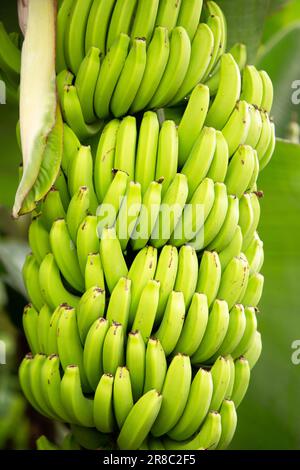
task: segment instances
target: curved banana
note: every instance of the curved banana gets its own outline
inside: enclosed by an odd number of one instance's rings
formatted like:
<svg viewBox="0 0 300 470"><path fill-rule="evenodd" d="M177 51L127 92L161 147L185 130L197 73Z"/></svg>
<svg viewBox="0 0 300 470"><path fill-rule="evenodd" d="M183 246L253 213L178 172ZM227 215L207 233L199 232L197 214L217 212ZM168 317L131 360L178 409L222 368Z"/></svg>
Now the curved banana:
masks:
<svg viewBox="0 0 300 470"><path fill-rule="evenodd" d="M96 119L94 108L94 96L99 73L100 69L100 55L101 53L99 49L95 47L91 47L80 65L75 81L75 85L80 103L84 120L88 124L93 123Z"/></svg>
<svg viewBox="0 0 300 470"><path fill-rule="evenodd" d="M28 236L29 240L29 244L36 261L40 264L46 255L51 251L49 239L49 234L42 222L41 218L42 217L38 216L33 218L29 227Z"/></svg>
<svg viewBox="0 0 300 470"><path fill-rule="evenodd" d="M182 292L184 297L185 307L187 309L189 308L193 295L196 289L198 277L198 259L195 251L190 245L182 246L179 252L178 269L174 290L178 292Z"/></svg>
<svg viewBox="0 0 300 470"><path fill-rule="evenodd" d="M157 250L151 246L146 246L137 254L132 263L128 273L128 279L130 279L132 283L131 286L131 302L129 318L129 328L133 324L138 304L140 299L141 293L144 288L149 280L154 278L157 262Z"/></svg>
<svg viewBox="0 0 300 470"><path fill-rule="evenodd" d="M241 77L238 65L230 53L227 53L222 56L220 60L220 78L218 91L211 105L206 118L206 125L219 130L223 129L233 111L240 96L241 88Z"/></svg>
<svg viewBox="0 0 300 470"><path fill-rule="evenodd" d="M239 222L239 201L237 197L233 196L228 196L228 208L225 220L218 234L211 243L207 247L208 250L213 250L219 253L229 245L234 236L237 227Z"/></svg>
<svg viewBox="0 0 300 470"><path fill-rule="evenodd" d="M241 229L239 225L238 225L236 229L235 233L231 241L227 247L219 253L220 265L221 263L222 270L226 270L225 269L230 261L235 257L239 256L240 253L242 248L243 240Z"/></svg>
<svg viewBox="0 0 300 470"><path fill-rule="evenodd" d="M77 326L76 312L73 307L63 306L61 309L60 316L58 320L57 333L57 340L58 352L63 369L66 370L67 366L72 365L78 366L82 387L84 391L89 391L90 387L87 380L83 362L83 350Z"/></svg>
<svg viewBox="0 0 300 470"><path fill-rule="evenodd" d="M194 193L191 199L184 209L182 215L177 224L174 231L171 236L170 241L174 246L180 246L194 238L203 226L211 211L214 203L215 195L215 190L213 181L206 177L200 184Z"/></svg>
<svg viewBox="0 0 300 470"><path fill-rule="evenodd" d="M231 310L230 312L228 329L225 337L220 347L215 356L224 356L230 354L237 347L241 340L245 332L246 326L246 318L244 308L242 304L236 304Z"/></svg>
<svg viewBox="0 0 300 470"><path fill-rule="evenodd" d="M146 350L144 341L142 336L139 331L133 331L128 334L126 349L126 365L128 369L129 369L133 396L135 402L141 397L143 393L145 373L145 362Z"/></svg>
<svg viewBox="0 0 300 470"><path fill-rule="evenodd" d="M263 94L262 98L261 107L264 110L268 113L270 113L272 108L273 102L273 96L274 92L273 88L273 84L268 74L264 71L260 71L259 73L262 81L263 87Z"/></svg>
<svg viewBox="0 0 300 470"><path fill-rule="evenodd" d="M235 408L238 408L244 397L247 391L249 385L250 379L250 367L248 361L243 357L239 357L241 358L235 360L235 377L233 389L231 397L231 400L234 402Z"/></svg>
<svg viewBox="0 0 300 470"><path fill-rule="evenodd" d="M214 49L214 36L212 31L208 25L204 23L199 23L196 32L191 44L191 53L189 65L183 82L170 104L174 105L181 102L184 98L190 94L194 87L201 83L206 73L211 61L211 56Z"/></svg>
<svg viewBox="0 0 300 470"><path fill-rule="evenodd" d="M187 403L182 415L175 427L168 432L168 436L176 441L182 441L188 439L199 429L207 414L210 408L210 405L213 393L213 381L211 372L200 368L194 378L192 382Z"/></svg>
<svg viewBox="0 0 300 470"><path fill-rule="evenodd" d="M191 52L191 44L187 33L183 27L176 27L171 31L170 46L170 52L169 59L162 78L154 95L149 104L150 108L164 107L173 99L183 82L187 72L190 60Z"/></svg>
<svg viewBox="0 0 300 470"><path fill-rule="evenodd" d="M247 102L243 101L239 101L223 129L222 128L222 132L228 144L229 154L230 157L236 152L240 145L243 145L246 141L249 132L250 124L250 119L249 106Z"/></svg>
<svg viewBox="0 0 300 470"><path fill-rule="evenodd" d="M260 138L262 130L262 119L260 109L255 106L251 104L249 107L250 121L250 125L248 135L246 139L245 144L250 146L254 149L256 148Z"/></svg>
<svg viewBox="0 0 300 470"><path fill-rule="evenodd" d="M191 244L195 249L197 251L201 250L209 245L213 240L219 232L225 220L228 208L228 199L226 185L222 183L215 183L214 189L215 191L215 196L214 203L210 212L204 224L197 234L195 238L191 242Z"/></svg>
<svg viewBox="0 0 300 470"><path fill-rule="evenodd" d="M100 54L102 56L104 56L106 51L106 39L108 31L109 26L109 22L115 5L115 0L94 0L90 11L86 28L85 37L85 52L87 53L91 47L95 47L99 48ZM101 27L98 26L101 24Z"/></svg>
<svg viewBox="0 0 300 470"><path fill-rule="evenodd" d="M245 307L246 325L245 331L243 336L240 342L236 348L232 351L231 356L234 358L241 357L250 347L252 343L256 333L257 329L257 322L256 309L253 307Z"/></svg>
<svg viewBox="0 0 300 470"><path fill-rule="evenodd" d="M160 411L162 403L162 396L155 390L151 390L143 395L131 409L122 427L117 440L118 445L121 450L135 450L139 449L145 439L148 435Z"/></svg>
<svg viewBox="0 0 300 470"><path fill-rule="evenodd" d="M84 345L83 358L83 363L87 379L92 390L96 390L98 384L101 377L103 373L103 346L104 342L109 326L109 322L103 318L100 317L93 323L89 330L85 339Z"/></svg>
<svg viewBox="0 0 300 470"><path fill-rule="evenodd" d="M45 304L40 311L38 317L37 324L35 320L33 325L36 330L38 341L38 350L36 351L47 355L52 353L48 348L48 340L50 320L53 312L49 309L48 305ZM24 312L25 315L25 309ZM27 315L28 317L28 312Z"/></svg>
<svg viewBox="0 0 300 470"><path fill-rule="evenodd" d="M93 179L93 159L90 146L81 146L77 153L73 157L68 167L68 185L71 198L76 194L80 187L86 186L89 190L90 210L94 215L97 209L98 205L97 197L94 190Z"/></svg>
<svg viewBox="0 0 300 470"><path fill-rule="evenodd" d="M157 338L150 338L147 343L146 353L145 360L145 376L143 392L144 394L153 389L158 390L156 391L161 392L163 387L167 370L167 364L166 357L164 351L160 342Z"/></svg>
<svg viewBox="0 0 300 470"><path fill-rule="evenodd" d="M86 264L84 273L85 283L85 290L89 290L92 287L97 287L105 291L105 287L104 274L100 254L98 253L91 253L87 255Z"/></svg>
<svg viewBox="0 0 300 470"><path fill-rule="evenodd" d="M141 334L145 343L147 342L151 334L155 320L159 301L159 297L160 283L155 280L149 280L144 288L141 293L140 298L137 309L132 328L133 331L139 331Z"/></svg>
<svg viewBox="0 0 300 470"><path fill-rule="evenodd" d="M211 373L213 384L213 392L211 401L210 405L210 409L214 411L218 411L219 410L224 399L225 399L231 376L231 372L230 361L225 357L219 356L211 368Z"/></svg>
<svg viewBox="0 0 300 470"><path fill-rule="evenodd" d="M77 231L76 243L77 253L78 260L82 275L84 275L86 267L88 254L95 253L99 250L99 240L97 236L97 217L87 215L83 220Z"/></svg>
<svg viewBox="0 0 300 470"><path fill-rule="evenodd" d="M127 329L129 315L131 300L131 280L125 277L121 277L117 283L112 291L107 308L106 317L110 324L114 323L113 322L122 324L125 333Z"/></svg>
<svg viewBox="0 0 300 470"><path fill-rule="evenodd" d="M255 307L259 304L262 295L264 283L264 277L262 274L258 273L252 273L254 274L250 274L248 282L247 288L241 301L243 305Z"/></svg>
<svg viewBox="0 0 300 470"><path fill-rule="evenodd" d="M157 153L157 157L155 175L156 180L162 178L162 197L163 199L177 172L178 162L178 134L176 126L174 121L168 120L163 122L159 133ZM146 158L146 155L143 156Z"/></svg>
<svg viewBox="0 0 300 470"><path fill-rule="evenodd" d="M234 258L231 260L222 274L221 282L217 296L222 299L226 300L227 304L230 310L239 300L247 286L248 282L249 274L249 265L247 261L243 256L239 256Z"/></svg>
<svg viewBox="0 0 300 470"><path fill-rule="evenodd" d="M68 365L65 370L61 382L61 398L62 404L67 413L71 418L72 422L79 425L90 428L94 427L93 408L94 400L86 397L83 393L81 383L79 367L76 365Z"/></svg>
<svg viewBox="0 0 300 470"><path fill-rule="evenodd" d="M178 0L175 4L172 0L162 0L159 2L159 6L156 21L156 25L166 27L170 32L176 26L178 18L180 11L182 0Z"/></svg>
<svg viewBox="0 0 300 470"><path fill-rule="evenodd" d="M57 333L58 325L59 320L62 312L65 308L69 308L67 304L60 304L53 312L49 321L48 337L47 346L50 355L58 355Z"/></svg>
<svg viewBox="0 0 300 470"><path fill-rule="evenodd" d="M97 134L103 126L103 123L100 121L96 121L91 124L87 124L84 119L84 117L81 106L76 87L73 85L68 85L63 88L62 106L62 110L64 119L68 125L76 134L80 140L84 140Z"/></svg>
<svg viewBox="0 0 300 470"><path fill-rule="evenodd" d="M109 22L109 26L107 34L106 45L106 51L108 52L111 48L114 43L121 33L127 33L130 37L130 30L131 24L134 16L137 0L117 0L113 10L112 15Z"/></svg>
<svg viewBox="0 0 300 470"><path fill-rule="evenodd" d="M190 96L186 107L180 121L178 128L179 154L179 167L182 168L186 162L196 141L198 136L202 130L206 117L209 106L209 89L205 85L199 84L193 90Z"/></svg>
<svg viewBox="0 0 300 470"><path fill-rule="evenodd" d="M90 328L96 319L104 315L105 307L105 291L97 286L94 286L85 291L78 304L76 308L76 313L78 329L80 337L82 344L84 344L87 335Z"/></svg>
<svg viewBox="0 0 300 470"><path fill-rule="evenodd" d="M184 322L185 314L185 307L184 296L182 292L177 292L173 291L169 296L163 318L160 325L158 329L154 334L155 337L159 339L166 355L167 356L171 354L174 350L177 343L180 337Z"/></svg>
<svg viewBox="0 0 300 470"><path fill-rule="evenodd" d="M71 237L73 242L76 243L78 231L80 226L87 215L89 208L90 201L89 200L89 189L85 186L78 188L77 194L75 193L70 202L67 212L66 219L66 223Z"/></svg>
<svg viewBox="0 0 300 470"><path fill-rule="evenodd" d="M221 131L216 131L216 146L215 153L208 172L207 177L211 179L215 182L224 182L227 173L229 160L229 155L228 144Z"/></svg>
<svg viewBox="0 0 300 470"><path fill-rule="evenodd" d="M144 38L135 38L133 41L132 46L127 57L122 71L119 78L111 100L110 107L112 114L117 117L123 116L127 113L133 102L143 77L146 65L146 42Z"/></svg>
<svg viewBox="0 0 300 470"><path fill-rule="evenodd" d="M207 299L208 306L209 308L216 299L220 284L222 271L219 257L216 252L204 251L200 263L197 286L196 287L196 292L206 295Z"/></svg>
<svg viewBox="0 0 300 470"><path fill-rule="evenodd" d="M273 129L271 125L271 122L268 113L264 112L265 111L260 111L261 116L262 120L262 129L259 140L257 144L256 149L259 161L261 161L265 156L268 152L272 139Z"/></svg>
<svg viewBox="0 0 300 470"><path fill-rule="evenodd" d="M140 127L138 141L135 168L135 181L140 182L142 194L144 196L151 183L155 178L155 172L158 148L158 140L160 133L158 117L156 113L149 111L143 114L143 116Z"/></svg>
<svg viewBox="0 0 300 470"><path fill-rule="evenodd" d="M212 410L207 416L199 431L196 435L189 440L184 441L180 442L171 440L167 438L163 439L163 444L167 450L195 450L202 449L211 450L215 449L220 439L222 431L221 424L221 418L220 414Z"/></svg>
<svg viewBox="0 0 300 470"><path fill-rule="evenodd" d="M68 174L68 167L71 160L72 162L73 157L78 151L80 147L80 142L78 138L71 128L65 123L64 122L63 129L63 137L64 135L63 142L63 152L61 165L63 170L66 175Z"/></svg>
<svg viewBox="0 0 300 470"><path fill-rule="evenodd" d="M120 124L119 120L114 119L108 122L104 128L101 134L97 150L94 167L94 185L97 196L99 202L102 203L109 188L113 180L113 174L115 154L117 134L119 129Z"/></svg>
<svg viewBox="0 0 300 470"><path fill-rule="evenodd" d="M80 65L84 58L85 51L84 48L84 42L85 32L89 14L93 0L76 0L73 4L68 16L68 19L65 26L64 41L64 50L65 60L70 70L75 74L77 73ZM62 43L58 46L62 47Z"/></svg>
<svg viewBox="0 0 300 470"><path fill-rule="evenodd" d="M131 235L131 245L134 251L140 250L145 247L148 242L157 220L159 214L162 196L162 179L151 182L142 199L142 204L139 216L136 223L134 230Z"/></svg>
<svg viewBox="0 0 300 470"><path fill-rule="evenodd" d="M95 426L101 433L111 433L115 428L115 418L113 412L113 389L114 379L113 375L109 374L103 374L100 380L95 393L94 400L94 404L93 415Z"/></svg>
<svg viewBox="0 0 300 470"><path fill-rule="evenodd" d="M262 345L261 334L257 331L256 330L255 336L250 347L249 348L244 354L244 358L248 361L250 369L251 370L256 364L261 354L262 349Z"/></svg>
<svg viewBox="0 0 300 470"><path fill-rule="evenodd" d="M129 35L121 33L115 40L109 49L101 65L97 83L94 98L94 106L96 114L100 119L107 118L110 114L110 104L113 93L123 68L128 54L128 50L130 42Z"/></svg>
<svg viewBox="0 0 300 470"><path fill-rule="evenodd" d="M196 352L200 345L206 330L208 319L208 314L209 314L207 298L204 294L195 293L192 298L192 301L186 316L181 334L174 350L175 353L180 353L191 356Z"/></svg>
<svg viewBox="0 0 300 470"><path fill-rule="evenodd" d="M168 29L163 27L156 27L151 41L147 50L146 65L141 83L131 107L131 112L134 113L150 107L148 105L153 97L164 75L169 58L170 50L170 45Z"/></svg>
<svg viewBox="0 0 300 470"><path fill-rule="evenodd" d="M104 228L102 232L100 246L100 254L106 283L110 292L112 292L119 279L128 275L128 269L124 258L119 240L117 239L116 232L114 228Z"/></svg>
<svg viewBox="0 0 300 470"><path fill-rule="evenodd" d="M275 148L276 144L275 125L272 121L270 124L271 130L271 136L270 141L268 147L265 152L259 163L260 171L262 171L268 164L273 155Z"/></svg>
<svg viewBox="0 0 300 470"><path fill-rule="evenodd" d="M48 231L50 231L53 224L57 219L64 218L66 214L63 206L59 191L52 187L46 196L42 204L42 210L41 221L45 226Z"/></svg>
<svg viewBox="0 0 300 470"><path fill-rule="evenodd" d="M194 37L196 33L197 27L200 22L201 12L202 12L203 0L182 0L178 17L177 21L177 25L184 27L189 35L191 42Z"/></svg>
<svg viewBox="0 0 300 470"><path fill-rule="evenodd" d="M39 332L38 330L39 314L31 304L28 304L24 309L23 313L22 320L23 327L28 344L33 355L37 354L40 350Z"/></svg>
<svg viewBox="0 0 300 470"><path fill-rule="evenodd" d="M210 57L210 61L207 68L202 80L204 83L209 78L215 67L218 62L219 58L222 53L224 44L224 40L222 28L222 22L220 17L213 14L208 17L207 21L207 25L210 29L213 35L214 40L213 44L213 48Z"/></svg>
<svg viewBox="0 0 300 470"><path fill-rule="evenodd" d="M117 424L119 429L121 429L127 417L134 405L131 384L130 375L129 370L125 367L118 367L115 375L113 387L113 401L114 413L116 418Z"/></svg>
<svg viewBox="0 0 300 470"><path fill-rule="evenodd" d="M114 375L118 367L124 365L124 329L122 325L118 323L113 322L109 328L105 337L103 347L102 357L103 366L103 370L105 374L110 374Z"/></svg>
<svg viewBox="0 0 300 470"><path fill-rule="evenodd" d="M43 307L44 303L43 287L44 287L39 278L39 273L40 269L37 260L33 254L28 254L22 269L22 274L25 286L28 296L36 310L39 311ZM42 266L44 260L41 265Z"/></svg>
<svg viewBox="0 0 300 470"><path fill-rule="evenodd" d="M141 184L130 181L128 185L127 190L125 194L124 199L120 208L116 222L116 234L120 242L121 247L124 252L127 247L130 237L134 231L141 209L142 199L141 188Z"/></svg>
<svg viewBox="0 0 300 470"><path fill-rule="evenodd" d="M80 292L84 292L84 281L79 265L75 246L70 236L66 222L64 219L58 219L53 223L50 233L50 243L53 254L58 267L69 284L75 289Z"/></svg>
<svg viewBox="0 0 300 470"><path fill-rule="evenodd" d="M235 432L237 425L237 415L235 405L232 401L228 400L224 400L222 405L220 409L221 423L222 433L218 444L216 448L218 450L223 450L227 448L231 442Z"/></svg>
<svg viewBox="0 0 300 470"><path fill-rule="evenodd" d="M226 302L222 300L215 300L209 315L207 327L202 341L199 347L195 353L191 358L192 364L199 364L203 363L212 357L217 351L221 345L226 335L228 329L229 323L229 315L228 306Z"/></svg>
<svg viewBox="0 0 300 470"><path fill-rule="evenodd" d="M168 369L162 391L163 401L159 413L151 431L154 437L159 437L167 433L176 425L184 410L190 393L192 372L190 360L188 356L177 354L172 360Z"/></svg>
<svg viewBox="0 0 300 470"><path fill-rule="evenodd" d="M261 77L258 71L255 66L251 65L246 65L243 71L241 99L246 101L260 108L262 103L263 93L263 85Z"/></svg>
<svg viewBox="0 0 300 470"><path fill-rule="evenodd" d="M260 271L262 267L264 260L264 254L263 243L259 237L257 233L254 234L253 240L245 252L245 255L248 261L250 269L250 274L252 274Z"/></svg>
<svg viewBox="0 0 300 470"><path fill-rule="evenodd" d="M241 145L230 161L228 168L227 174L225 179L225 183L227 187L228 194L234 195L240 198L243 194L248 188L254 168L255 161L254 160L254 150L249 146L245 145Z"/></svg>
<svg viewBox="0 0 300 470"><path fill-rule="evenodd" d="M133 24L131 31L131 38L133 39L139 37L145 38L146 42L148 43L152 36L154 29L159 6L159 0L139 0L137 5L136 12Z"/></svg>
<svg viewBox="0 0 300 470"><path fill-rule="evenodd" d="M123 171L115 171L112 183L110 185L101 204L98 208L96 215L97 215L98 222L97 229L98 237L101 238L102 233L103 229L107 227L111 227L114 225L128 185L128 174Z"/></svg>
<svg viewBox="0 0 300 470"><path fill-rule="evenodd" d="M25 397L35 410L37 410L40 414L44 415L44 411L40 407L36 401L31 388L30 371L33 359L33 355L30 353L25 356L20 365L18 373L20 385Z"/></svg>
<svg viewBox="0 0 300 470"><path fill-rule="evenodd" d="M189 195L190 200L195 191L204 178L206 177L213 159L216 148L216 131L212 128L204 127L197 139L190 153L188 158L181 171L182 174L186 175L188 181Z"/></svg>
<svg viewBox="0 0 300 470"><path fill-rule="evenodd" d="M114 166L115 169L120 170L127 173L130 181L134 180L135 159L137 139L137 132L136 119L131 116L127 116L122 120L118 130L117 137L115 153Z"/></svg>

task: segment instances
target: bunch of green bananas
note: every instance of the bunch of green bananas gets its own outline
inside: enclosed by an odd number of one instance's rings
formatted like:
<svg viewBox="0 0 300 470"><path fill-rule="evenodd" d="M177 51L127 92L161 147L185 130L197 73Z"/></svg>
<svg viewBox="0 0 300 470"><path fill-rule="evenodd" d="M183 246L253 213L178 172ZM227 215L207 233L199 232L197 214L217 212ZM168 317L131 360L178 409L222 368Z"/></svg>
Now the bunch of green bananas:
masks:
<svg viewBox="0 0 300 470"><path fill-rule="evenodd" d="M207 1L202 12L202 0L63 0L58 12L57 31L57 85L64 121L64 144L61 170L54 186L35 210L29 230L30 253L22 271L31 303L24 309L23 322L31 353L26 356L20 367L20 382L25 395L34 408L47 417L70 424L76 441L85 448L105 446L105 435L112 436L109 445L124 449L224 449L230 444L237 424L236 410L246 393L252 369L260 356L262 346L256 314L265 279L260 272L264 259L263 244L257 232L260 215L260 192L256 186L259 173L271 159L275 144L275 128L269 117L273 99L272 83L266 73L245 65L245 48L239 44L226 54L226 20L216 2ZM156 109L177 105L175 119L164 120L166 113ZM128 111L135 113L146 108L150 110L124 117Z"/></svg>

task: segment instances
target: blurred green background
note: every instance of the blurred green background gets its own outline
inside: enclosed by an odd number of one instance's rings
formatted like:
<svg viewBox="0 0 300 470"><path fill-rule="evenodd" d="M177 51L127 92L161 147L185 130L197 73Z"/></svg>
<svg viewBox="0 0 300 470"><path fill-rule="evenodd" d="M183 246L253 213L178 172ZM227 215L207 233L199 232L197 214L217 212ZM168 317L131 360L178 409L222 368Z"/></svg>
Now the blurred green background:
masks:
<svg viewBox="0 0 300 470"><path fill-rule="evenodd" d="M300 366L292 363L292 342L300 339L300 304L298 288L300 276L300 165L299 124L300 104L293 103L293 83L300 78L300 62L298 56L300 44L300 1L294 0L217 0L224 10L228 20L229 46L237 42L244 42L248 48L248 61L268 71L274 83L275 99L272 115L277 127L278 142L272 162L260 176L259 187L265 195L262 201L262 216L259 232L265 244L265 264L263 270L266 280L264 294L260 307L259 323L264 345L262 356L252 375L251 384L246 398L239 409L239 422L236 436L231 446L232 449L300 449L300 409L298 402L300 387ZM35 439L41 434L46 434L50 439L57 431L50 422L37 415L26 403L19 390L17 375L17 365L27 350L21 327L21 313L26 301L20 275L20 268L28 248L26 241L28 221L24 218L16 223L11 220L10 211L18 181L18 168L21 158L16 141L15 133L18 111L16 104L0 105L0 340L6 343L7 365L0 365L0 448L22 449L34 447ZM17 31L16 1L0 0L0 20L4 22L9 31Z"/></svg>

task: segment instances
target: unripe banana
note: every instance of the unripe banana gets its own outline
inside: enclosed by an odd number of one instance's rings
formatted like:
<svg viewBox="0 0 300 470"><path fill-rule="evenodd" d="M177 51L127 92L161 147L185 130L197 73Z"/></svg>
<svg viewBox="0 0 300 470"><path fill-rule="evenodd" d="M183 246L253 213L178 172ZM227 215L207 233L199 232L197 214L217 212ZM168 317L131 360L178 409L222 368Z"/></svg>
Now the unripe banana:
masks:
<svg viewBox="0 0 300 470"><path fill-rule="evenodd" d="M105 290L104 274L100 254L98 253L91 253L87 255L86 264L84 272L85 284L85 289L88 290L92 287L97 287L103 290Z"/></svg>
<svg viewBox="0 0 300 470"><path fill-rule="evenodd" d="M30 225L28 235L29 240L29 244L36 261L40 264L46 255L51 251L49 239L49 234L44 225L42 221L40 216L33 218L33 219Z"/></svg>
<svg viewBox="0 0 300 470"><path fill-rule="evenodd" d="M220 263L222 268L222 270L224 270L232 259L233 258L238 256L241 252L243 241L242 233L241 230L240 226L237 226L235 233L231 241L227 247L222 251L219 254Z"/></svg>
<svg viewBox="0 0 300 470"><path fill-rule="evenodd" d="M135 181L140 182L142 194L144 196L149 186L155 179L155 173L159 135L160 135L158 118L156 113L149 111L144 114L144 115L140 126L135 167Z"/></svg>
<svg viewBox="0 0 300 470"><path fill-rule="evenodd" d="M158 141L157 158L155 176L157 180L161 178L163 179L162 184L162 197L163 199L168 189L176 174L178 165L178 135L175 123L172 121L168 120L163 122L160 131ZM142 158L146 158L145 154Z"/></svg>
<svg viewBox="0 0 300 470"><path fill-rule="evenodd" d="M160 282L153 280L149 280L141 293L141 295L132 327L133 331L139 331L141 334L145 343L147 342L150 337L156 317L159 298Z"/></svg>
<svg viewBox="0 0 300 470"><path fill-rule="evenodd" d="M116 222L116 233L121 245L122 250L125 251L128 244L130 238L135 228L141 209L142 199L141 190L141 186L139 183L129 182Z"/></svg>
<svg viewBox="0 0 300 470"><path fill-rule="evenodd" d="M241 357L249 348L251 345L255 336L257 329L257 324L256 309L253 307L246 307L245 310L246 322L246 326L244 334L239 344L231 354L233 358Z"/></svg>
<svg viewBox="0 0 300 470"><path fill-rule="evenodd" d="M198 280L196 288L196 292L198 292L206 295L208 304L208 307L210 307L216 298L219 288L221 280L221 266L218 254L215 252L205 251L202 256L198 275Z"/></svg>
<svg viewBox="0 0 300 470"><path fill-rule="evenodd" d="M110 292L112 292L119 279L122 277L126 277L128 273L127 265L123 256L121 246L119 241L116 236L115 228L104 228L102 232L100 246L100 254L106 283Z"/></svg>
<svg viewBox="0 0 300 470"><path fill-rule="evenodd" d="M233 258L227 266L222 275L221 281L219 289L217 296L221 299L225 300L228 304L229 309L231 309L239 299L242 294L243 290L247 286L249 274L249 266L247 260L245 260L243 256Z"/></svg>
<svg viewBox="0 0 300 470"><path fill-rule="evenodd" d="M234 403L228 400L224 400L220 410L221 422L222 433L218 444L216 448L218 450L222 450L227 448L231 442L235 432L237 424L237 415Z"/></svg>
<svg viewBox="0 0 300 470"><path fill-rule="evenodd" d="M90 201L89 194L89 189L85 186L79 188L72 198L69 205L67 212L66 218L66 222L68 227L69 233L74 243L76 243L78 231L80 226L87 215L89 210Z"/></svg>
<svg viewBox="0 0 300 470"><path fill-rule="evenodd" d="M113 412L113 389L114 377L110 374L103 374L100 380L95 393L94 400L93 416L94 420L95 426L101 433L110 433L114 431L115 427L115 418Z"/></svg>
<svg viewBox="0 0 300 470"><path fill-rule="evenodd" d="M35 321L32 326L37 329L38 343L39 347L38 348L38 352L42 353L47 355L47 354L51 353L48 349L48 340L49 328L50 320L52 315L52 311L49 309L48 305L44 305L40 311L38 316L38 320L36 324ZM24 313L25 315L25 310Z"/></svg>
<svg viewBox="0 0 300 470"><path fill-rule="evenodd" d="M105 291L97 286L94 286L87 290L86 291L81 298L76 309L76 313L78 328L79 333L82 344L86 343L85 342L86 336L91 326L97 318L102 317L104 313L105 307Z"/></svg>
<svg viewBox="0 0 300 470"><path fill-rule="evenodd" d="M129 315L131 300L131 280L125 277L121 277L115 286L111 294L107 309L106 318L111 325L113 322L122 324L124 332L126 332L128 323Z"/></svg>
<svg viewBox="0 0 300 470"><path fill-rule="evenodd" d="M87 259L88 255L92 253L96 253L99 249L99 240L97 234L97 216L86 216L79 227L77 233L76 241L77 253L78 260L82 275L84 275L86 267Z"/></svg>
<svg viewBox="0 0 300 470"><path fill-rule="evenodd" d="M31 351L33 355L38 353L40 350L40 345L37 326L38 324L39 314L31 304L29 304L24 308L22 320L25 335Z"/></svg>
<svg viewBox="0 0 300 470"><path fill-rule="evenodd" d="M113 399L114 411L116 419L119 429L121 429L129 413L134 406L130 376L129 370L125 367L118 367L115 376L113 388Z"/></svg>
<svg viewBox="0 0 300 470"><path fill-rule="evenodd" d="M155 338L149 338L147 345L145 361L145 376L144 387L143 392L144 394L153 389L158 390L156 391L161 392L163 387L167 370L167 363L165 354L161 344L159 340Z"/></svg>
<svg viewBox="0 0 300 470"><path fill-rule="evenodd" d="M126 349L126 365L129 369L132 388L133 397L135 402L142 396L144 386L145 368L145 354L146 354L144 341L139 331L133 332L128 333L128 337Z"/></svg>
<svg viewBox="0 0 300 470"><path fill-rule="evenodd" d="M235 360L235 377L233 389L231 399L234 403L237 409L246 394L249 384L250 378L250 369L248 361L243 357Z"/></svg>
<svg viewBox="0 0 300 470"><path fill-rule="evenodd" d="M192 371L189 357L179 354L177 354L173 359L168 369L162 391L162 404L156 420L150 432L156 437L159 437L167 433L175 426L182 414L188 400L191 384L191 377Z"/></svg>
<svg viewBox="0 0 300 470"><path fill-rule="evenodd" d="M178 270L174 290L178 292L182 292L184 297L185 306L187 310L190 305L191 300L196 288L198 277L198 259L195 251L190 245L185 245L180 249L179 253Z"/></svg>
<svg viewBox="0 0 300 470"><path fill-rule="evenodd" d="M210 409L214 411L218 411L219 410L224 399L225 399L230 380L230 375L231 371L230 364L229 360L225 357L220 356L213 365L211 369L211 373L213 384L213 392L210 405Z"/></svg>
<svg viewBox="0 0 300 470"><path fill-rule="evenodd" d="M124 365L124 330L122 325L117 323L113 323L109 328L105 337L103 347L103 367L104 373L114 375L118 367Z"/></svg>
<svg viewBox="0 0 300 470"><path fill-rule="evenodd" d="M43 291L40 286L41 286L39 277L39 273L41 269L38 264L33 254L29 254L26 258L22 271L23 278L27 293L37 311L41 309L45 302L44 301Z"/></svg>
<svg viewBox="0 0 300 470"><path fill-rule="evenodd" d="M96 390L98 384L101 377L103 373L103 346L104 342L109 326L109 322L103 318L98 318L92 325L89 330L85 339L84 346L83 357L83 361L84 367L87 377L89 384L93 390Z"/></svg>
<svg viewBox="0 0 300 470"><path fill-rule="evenodd" d="M248 361L250 369L251 370L252 370L256 364L261 354L262 348L262 344L261 335L257 330L251 345L248 350L244 353L244 358Z"/></svg>

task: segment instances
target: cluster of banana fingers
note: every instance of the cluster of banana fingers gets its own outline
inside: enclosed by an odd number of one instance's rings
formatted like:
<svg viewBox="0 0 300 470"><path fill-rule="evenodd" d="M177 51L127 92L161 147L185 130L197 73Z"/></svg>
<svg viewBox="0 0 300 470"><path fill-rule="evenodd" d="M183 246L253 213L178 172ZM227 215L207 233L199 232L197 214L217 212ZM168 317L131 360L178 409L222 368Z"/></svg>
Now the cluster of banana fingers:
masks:
<svg viewBox="0 0 300 470"><path fill-rule="evenodd" d="M24 310L23 323L31 353L26 356L20 368L21 387L32 406L45 416L69 424L76 442L84 448L115 447L122 449L225 449L231 441L237 424L236 410L246 393L252 369L260 356L262 345L257 323L257 309L263 290L264 278L260 271L264 260L263 244L258 233L262 192L258 191L257 181L260 171L269 163L275 148L275 128L269 116L273 100L273 88L268 74L246 65L246 49L238 44L226 54L226 20L216 2L208 1L202 11L202 0L121 0L64 0L57 14L57 88L64 121L63 155L60 172L55 184L34 212L29 230L30 252L22 269L30 303ZM43 438L40 447L49 445ZM172 111L174 119L165 118Z"/></svg>

